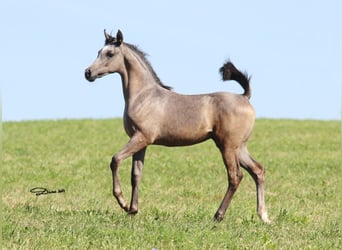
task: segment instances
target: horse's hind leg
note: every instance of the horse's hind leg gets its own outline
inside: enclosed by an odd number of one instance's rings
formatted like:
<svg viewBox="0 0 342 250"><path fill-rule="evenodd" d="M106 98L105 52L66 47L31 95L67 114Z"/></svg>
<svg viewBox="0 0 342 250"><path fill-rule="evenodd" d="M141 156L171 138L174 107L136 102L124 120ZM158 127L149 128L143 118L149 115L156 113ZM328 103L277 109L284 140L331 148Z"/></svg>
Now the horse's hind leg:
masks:
<svg viewBox="0 0 342 250"><path fill-rule="evenodd" d="M266 223L270 223L270 219L269 221L265 202L264 188L265 168L260 163L253 159L251 155L249 153L245 145L240 148L239 155L239 160L240 164L252 177L255 182L256 186L257 198L257 212L261 220Z"/></svg>
<svg viewBox="0 0 342 250"><path fill-rule="evenodd" d="M237 189L242 179L243 175L240 169L240 167L238 159L237 150L231 149L225 149L223 150L221 149L222 154L224 162L226 167L228 178L228 188L224 197L214 217L217 221L221 221L224 217L226 211L231 201L233 196Z"/></svg>

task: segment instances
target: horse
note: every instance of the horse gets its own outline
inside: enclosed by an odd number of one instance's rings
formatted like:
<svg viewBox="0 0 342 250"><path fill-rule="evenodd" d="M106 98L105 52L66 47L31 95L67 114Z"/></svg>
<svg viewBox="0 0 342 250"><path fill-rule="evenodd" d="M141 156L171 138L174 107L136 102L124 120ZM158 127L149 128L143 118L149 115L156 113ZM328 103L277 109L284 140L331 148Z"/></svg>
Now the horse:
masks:
<svg viewBox="0 0 342 250"><path fill-rule="evenodd" d="M129 215L135 215L138 211L138 195L146 149L149 145L176 146L186 146L196 144L209 139L213 140L220 151L227 171L228 187L221 203L214 216L215 221L221 221L243 177L240 167L244 168L251 176L256 184L257 212L261 220L266 223L270 223L265 205L264 190L265 168L250 155L247 149L247 142L252 132L255 120L255 112L249 101L251 96L250 79L247 73L242 73L228 60L220 69L223 81L234 80L238 82L244 90L244 94L237 94L226 92L192 95L185 95L174 92L171 87L163 84L146 58L146 54L136 46L123 41L123 34L119 29L115 37L104 30L105 42L104 47L98 51L97 59L85 71L85 78L90 82L109 74L118 73L121 77L123 94L125 102L123 121L125 131L130 138L127 144L113 156L110 165L112 174L113 194L121 208L125 210ZM131 181L132 189L131 200L129 206L123 196L119 180L118 171L121 162L132 155Z"/></svg>

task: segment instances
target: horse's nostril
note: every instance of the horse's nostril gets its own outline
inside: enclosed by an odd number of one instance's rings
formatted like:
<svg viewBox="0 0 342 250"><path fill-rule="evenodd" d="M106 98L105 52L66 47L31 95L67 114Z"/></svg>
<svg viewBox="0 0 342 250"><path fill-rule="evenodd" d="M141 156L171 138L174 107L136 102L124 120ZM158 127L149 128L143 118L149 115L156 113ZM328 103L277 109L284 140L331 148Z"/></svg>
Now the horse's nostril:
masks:
<svg viewBox="0 0 342 250"><path fill-rule="evenodd" d="M88 81L91 76L91 71L88 67L85 71L85 77Z"/></svg>

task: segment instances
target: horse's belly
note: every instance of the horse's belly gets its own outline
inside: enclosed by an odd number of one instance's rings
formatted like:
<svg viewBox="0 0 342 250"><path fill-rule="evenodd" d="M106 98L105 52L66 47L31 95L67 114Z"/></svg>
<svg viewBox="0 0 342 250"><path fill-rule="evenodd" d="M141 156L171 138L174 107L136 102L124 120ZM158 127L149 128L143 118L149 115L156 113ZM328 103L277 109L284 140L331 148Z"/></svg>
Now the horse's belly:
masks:
<svg viewBox="0 0 342 250"><path fill-rule="evenodd" d="M211 130L207 129L193 128L169 128L169 130L166 129L165 128L164 131L163 135L159 135L156 139L153 144L159 145L172 146L186 146L196 144L204 141L210 138L211 136Z"/></svg>

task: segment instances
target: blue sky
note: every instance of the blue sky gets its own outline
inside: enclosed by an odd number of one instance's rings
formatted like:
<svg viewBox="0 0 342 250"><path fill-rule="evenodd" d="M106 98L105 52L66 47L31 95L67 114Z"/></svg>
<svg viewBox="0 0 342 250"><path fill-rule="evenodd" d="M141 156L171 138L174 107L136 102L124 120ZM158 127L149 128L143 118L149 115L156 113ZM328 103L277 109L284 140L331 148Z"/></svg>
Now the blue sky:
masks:
<svg viewBox="0 0 342 250"><path fill-rule="evenodd" d="M238 68L252 75L252 95L251 102L256 109L257 117L304 119L340 119L341 114L342 76L342 14L342 1L263 1L93 1L39 0L21 1L14 0L1 2L1 73L2 117L4 121L21 120L79 118L109 118L122 116L124 103L121 87L121 81L118 75L110 75L89 84L84 78L84 69L92 63L104 42L103 29L115 34L118 28L122 30L125 41L137 45L149 55L148 59L163 82L172 86L177 93L193 94L220 91L243 92L237 83L221 82L218 69L226 59L230 58Z"/></svg>

